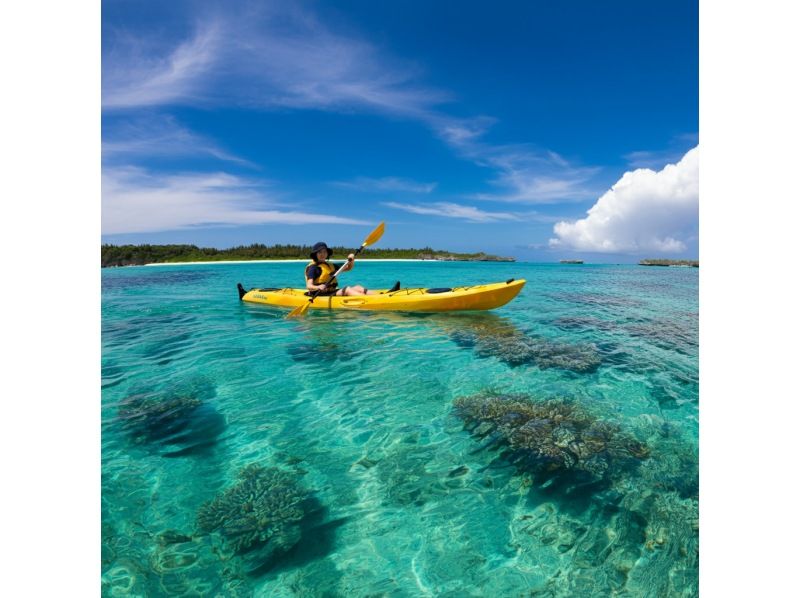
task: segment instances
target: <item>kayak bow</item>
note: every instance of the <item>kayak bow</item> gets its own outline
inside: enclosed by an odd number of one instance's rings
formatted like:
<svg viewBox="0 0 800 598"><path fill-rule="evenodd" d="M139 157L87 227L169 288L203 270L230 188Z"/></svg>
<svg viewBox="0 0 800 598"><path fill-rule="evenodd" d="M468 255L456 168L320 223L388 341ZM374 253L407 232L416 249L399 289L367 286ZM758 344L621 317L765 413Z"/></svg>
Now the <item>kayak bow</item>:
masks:
<svg viewBox="0 0 800 598"><path fill-rule="evenodd" d="M339 296L320 296L310 305L310 309L333 309L373 311L438 312L493 309L508 303L520 292L526 281L511 279L505 282L450 288L404 288L392 292L384 290L375 295ZM284 308L296 308L309 302L309 297L304 289L253 288L247 291L239 284L239 296L242 301Z"/></svg>

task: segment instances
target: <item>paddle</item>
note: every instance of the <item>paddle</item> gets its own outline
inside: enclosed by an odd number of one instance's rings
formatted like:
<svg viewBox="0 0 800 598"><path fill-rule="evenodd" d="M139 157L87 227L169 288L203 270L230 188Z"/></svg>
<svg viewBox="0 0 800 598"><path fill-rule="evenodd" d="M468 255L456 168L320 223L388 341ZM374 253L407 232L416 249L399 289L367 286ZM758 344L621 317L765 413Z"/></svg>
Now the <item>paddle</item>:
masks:
<svg viewBox="0 0 800 598"><path fill-rule="evenodd" d="M385 225L382 221L368 236L359 248L355 252L356 257L366 246L372 245L383 236ZM308 302L306 302L292 310L287 317L299 317L305 315L313 302L321 291L317 290L310 298ZM334 281L347 265L349 261L336 271L336 272L326 284L327 285Z"/></svg>

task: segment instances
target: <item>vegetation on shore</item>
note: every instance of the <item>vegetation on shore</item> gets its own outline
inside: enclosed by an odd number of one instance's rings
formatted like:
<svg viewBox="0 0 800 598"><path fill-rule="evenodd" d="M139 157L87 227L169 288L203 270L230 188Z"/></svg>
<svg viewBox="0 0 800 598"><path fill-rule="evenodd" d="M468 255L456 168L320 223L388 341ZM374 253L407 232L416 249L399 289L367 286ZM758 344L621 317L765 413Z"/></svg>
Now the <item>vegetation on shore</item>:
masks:
<svg viewBox="0 0 800 598"><path fill-rule="evenodd" d="M278 245L268 246L261 244L234 247L227 249L201 248L194 245L123 245L103 244L101 248L101 267L109 267L166 263L214 261L230 261L300 259L308 259L311 252L311 246L297 245ZM489 255L482 252L476 253L459 253L437 250L427 247L422 249L364 249L360 255L359 259L419 259L449 261L515 261L514 258ZM334 254L334 260L341 259L354 252L356 248L332 247Z"/></svg>
<svg viewBox="0 0 800 598"><path fill-rule="evenodd" d="M676 266L699 267L699 260L682 260L660 259L644 259L639 262L639 265L648 266Z"/></svg>

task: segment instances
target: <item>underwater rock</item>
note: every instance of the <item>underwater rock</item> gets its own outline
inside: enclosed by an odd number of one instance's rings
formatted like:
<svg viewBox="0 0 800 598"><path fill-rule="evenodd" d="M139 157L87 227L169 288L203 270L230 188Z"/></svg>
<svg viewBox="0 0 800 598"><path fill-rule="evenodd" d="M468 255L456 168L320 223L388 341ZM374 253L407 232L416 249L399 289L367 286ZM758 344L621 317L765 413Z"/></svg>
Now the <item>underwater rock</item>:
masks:
<svg viewBox="0 0 800 598"><path fill-rule="evenodd" d="M636 464L650 455L648 447L623 431L617 424L599 419L574 402L558 399L535 401L522 395L502 396L487 394L456 398L454 405L457 414L473 432L480 427L484 436L490 437L487 447L501 447L505 449L503 455L520 470L536 474L546 480L569 473L573 475L573 482L600 481L611 477L626 463Z"/></svg>
<svg viewBox="0 0 800 598"><path fill-rule="evenodd" d="M144 595L144 582L142 573L135 564L123 561L112 567L103 573L101 580L101 596L135 595Z"/></svg>
<svg viewBox="0 0 800 598"><path fill-rule="evenodd" d="M434 447L399 442L377 460L374 472L375 479L380 484L384 504L396 507L420 507L436 497L449 492L446 483L447 478L438 471L428 470L429 466L435 459L435 451Z"/></svg>
<svg viewBox="0 0 800 598"><path fill-rule="evenodd" d="M651 458L639 468L638 474L649 488L662 492L674 492L681 498L688 498L697 500L699 496L699 458L696 446L689 442L677 431L666 425L663 431L656 439L650 441L652 448Z"/></svg>
<svg viewBox="0 0 800 598"><path fill-rule="evenodd" d="M587 316L565 316L554 319L551 324L563 330L576 331L587 331L591 330L610 331L615 331L620 327L616 322Z"/></svg>
<svg viewBox="0 0 800 598"><path fill-rule="evenodd" d="M149 557L148 583L150 591L147 595L220 596L227 585L241 580L245 577L235 564L221 562L211 538L200 537L187 542L167 543L157 543Z"/></svg>
<svg viewBox="0 0 800 598"><path fill-rule="evenodd" d="M156 537L157 542L162 546L191 542L192 538L175 530L169 529L158 534Z"/></svg>
<svg viewBox="0 0 800 598"><path fill-rule="evenodd" d="M266 468L254 464L246 467L239 473L238 482L201 507L197 516L197 526L204 533L218 532L234 554L252 553L248 557L254 566L260 566L274 557L291 549L301 537L300 523L306 515L304 505L310 495L298 484L294 475L274 467Z"/></svg>
<svg viewBox="0 0 800 598"><path fill-rule="evenodd" d="M643 305L641 301L629 296L614 295L597 293L551 293L546 296L560 301L564 301L581 305L586 305L599 308L625 308Z"/></svg>
<svg viewBox="0 0 800 598"><path fill-rule="evenodd" d="M352 357L352 352L344 350L338 344L329 342L323 342L319 343L295 343L288 346L287 351L291 358L296 362L325 363L332 363L347 360Z"/></svg>
<svg viewBox="0 0 800 598"><path fill-rule="evenodd" d="M696 596L698 592L698 537L697 500L680 498L674 493L658 494L641 489L627 494L620 504L603 500L595 501L589 509L579 514L565 509L547 508L547 503L511 522L512 544L524 554L535 554L541 558L544 546L565 556L563 564L533 596Z"/></svg>
<svg viewBox="0 0 800 598"><path fill-rule="evenodd" d="M470 471L468 467L464 465L462 465L452 470L448 474L448 478L460 477L467 474Z"/></svg>
<svg viewBox="0 0 800 598"><path fill-rule="evenodd" d="M699 535L699 517L698 500L681 498L675 493L658 494L652 499L647 515L644 549L629 574L627 588L634 595L669 595L694 596L698 595Z"/></svg>

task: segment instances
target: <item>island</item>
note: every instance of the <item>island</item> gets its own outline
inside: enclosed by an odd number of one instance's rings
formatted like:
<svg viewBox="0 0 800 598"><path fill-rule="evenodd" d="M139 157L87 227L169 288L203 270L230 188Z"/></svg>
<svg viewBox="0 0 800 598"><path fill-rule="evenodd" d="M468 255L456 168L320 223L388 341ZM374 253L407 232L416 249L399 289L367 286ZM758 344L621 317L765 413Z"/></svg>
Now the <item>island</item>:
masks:
<svg viewBox="0 0 800 598"><path fill-rule="evenodd" d="M584 262L583 260L577 259L565 259L560 261L561 264L583 264Z"/></svg>
<svg viewBox="0 0 800 598"><path fill-rule="evenodd" d="M209 248L202 248L195 245L153 245L149 244L135 245L125 245L103 244L101 248L101 267L115 267L164 263L287 260L301 260L308 259L311 252L311 246L297 245L272 245L254 244L223 249ZM514 262L516 258L494 256L483 252L473 253L459 253L432 249L428 247L421 249L398 249L366 248L361 253L358 259L397 259L449 261ZM355 248L343 247L331 247L334 253L334 261L355 252Z"/></svg>
<svg viewBox="0 0 800 598"><path fill-rule="evenodd" d="M648 266L668 266L691 267L699 268L699 260L682 260L660 259L644 259L639 262L639 265Z"/></svg>

